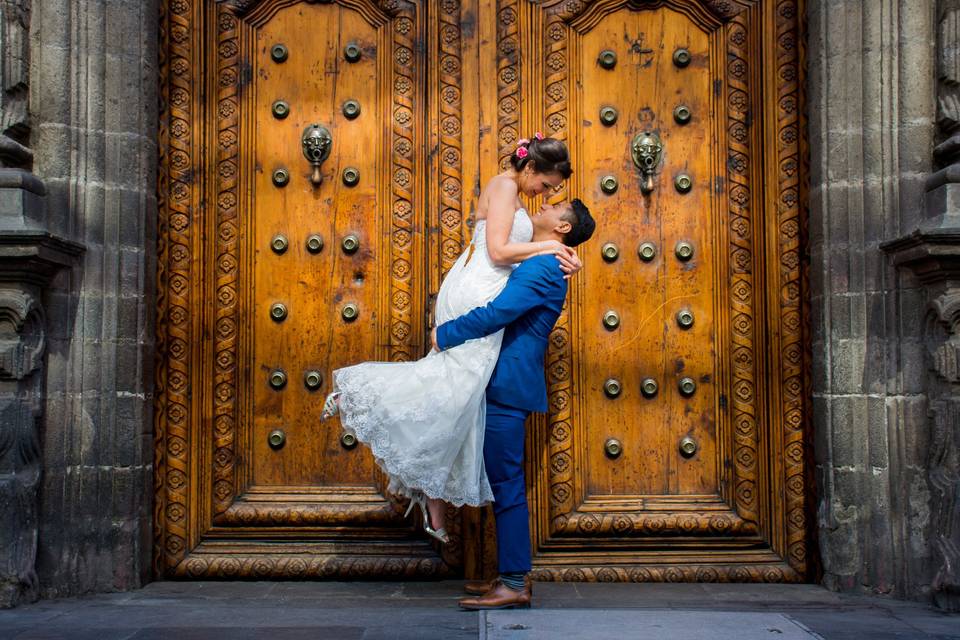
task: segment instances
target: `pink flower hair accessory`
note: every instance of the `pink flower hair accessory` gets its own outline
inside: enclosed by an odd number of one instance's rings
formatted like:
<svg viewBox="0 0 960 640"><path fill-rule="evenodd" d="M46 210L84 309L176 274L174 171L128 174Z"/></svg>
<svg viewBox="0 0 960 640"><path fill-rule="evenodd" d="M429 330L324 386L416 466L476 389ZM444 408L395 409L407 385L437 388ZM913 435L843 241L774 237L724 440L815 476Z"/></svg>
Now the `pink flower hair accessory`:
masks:
<svg viewBox="0 0 960 640"><path fill-rule="evenodd" d="M523 139L519 139L517 142L518 147L521 147L529 144L530 140L525 138Z"/></svg>
<svg viewBox="0 0 960 640"><path fill-rule="evenodd" d="M516 156L521 159L526 158L528 155L528 151L526 147L521 146L517 149L516 154Z"/></svg>
<svg viewBox="0 0 960 640"><path fill-rule="evenodd" d="M539 141L544 139L544 137L542 133L538 131L534 134L534 138Z"/></svg>

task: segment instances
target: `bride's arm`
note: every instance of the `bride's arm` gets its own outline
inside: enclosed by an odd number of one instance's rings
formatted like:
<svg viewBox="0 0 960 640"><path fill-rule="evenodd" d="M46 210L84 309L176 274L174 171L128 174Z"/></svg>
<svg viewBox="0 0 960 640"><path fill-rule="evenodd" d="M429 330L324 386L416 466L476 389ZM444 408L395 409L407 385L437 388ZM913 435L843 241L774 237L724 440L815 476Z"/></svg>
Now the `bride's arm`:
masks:
<svg viewBox="0 0 960 640"><path fill-rule="evenodd" d="M536 242L510 243L509 236L513 225L516 208L515 204L517 195L516 187L507 180L497 180L488 187L488 206L486 230L487 251L492 261L497 265L504 266L521 262L533 256L547 254L557 254L568 273L572 270L565 267L575 268L579 262L574 251L570 248L555 240Z"/></svg>

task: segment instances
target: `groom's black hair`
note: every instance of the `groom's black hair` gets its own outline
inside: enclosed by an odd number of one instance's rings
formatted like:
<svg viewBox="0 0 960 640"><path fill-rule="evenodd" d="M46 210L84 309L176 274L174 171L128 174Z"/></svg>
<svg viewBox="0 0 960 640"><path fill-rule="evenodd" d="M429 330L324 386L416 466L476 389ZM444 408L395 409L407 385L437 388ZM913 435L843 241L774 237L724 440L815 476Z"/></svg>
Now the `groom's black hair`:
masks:
<svg viewBox="0 0 960 640"><path fill-rule="evenodd" d="M570 208L564 215L564 219L571 223L571 229L565 235L563 241L566 246L575 247L588 240L592 237L596 226L596 223L585 204L579 199L572 199Z"/></svg>

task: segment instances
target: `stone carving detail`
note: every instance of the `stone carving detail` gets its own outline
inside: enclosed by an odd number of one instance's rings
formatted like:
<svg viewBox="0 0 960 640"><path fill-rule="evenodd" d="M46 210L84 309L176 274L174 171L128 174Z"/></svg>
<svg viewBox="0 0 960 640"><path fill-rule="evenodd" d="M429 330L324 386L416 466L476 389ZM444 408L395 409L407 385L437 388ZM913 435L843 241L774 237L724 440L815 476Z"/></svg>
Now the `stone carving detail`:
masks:
<svg viewBox="0 0 960 640"><path fill-rule="evenodd" d="M940 607L950 611L960 611L960 365L960 289L950 289L931 304L926 327L926 343L934 379L930 388L931 429L927 464L931 490L932 545L934 553L934 574L931 586L935 600Z"/></svg>
<svg viewBox="0 0 960 640"><path fill-rule="evenodd" d="M39 372L45 347L43 313L35 297L25 289L0 289L0 609L38 598L38 581L34 568L37 545L38 505L41 470L39 431L39 420L42 410L42 377Z"/></svg>
<svg viewBox="0 0 960 640"><path fill-rule="evenodd" d="M941 5L939 26L938 61L938 122L942 135L946 137L960 132L960 0L945 0Z"/></svg>
<svg viewBox="0 0 960 640"><path fill-rule="evenodd" d="M29 30L31 7L31 0L0 0L0 166L29 168L32 163L32 152L27 146L30 132L28 106L29 50Z"/></svg>
<svg viewBox="0 0 960 640"><path fill-rule="evenodd" d="M940 168L928 177L923 222L909 234L881 246L892 256L895 265L911 269L926 287L930 302L924 334L930 372L926 385L930 430L927 469L931 498L930 538L933 555L931 590L936 603L947 610L960 611L960 417L960 291L956 284L960 268L960 245L957 233L957 195L960 191L957 168L960 160L960 10L960 0L941 0L939 4L938 63L938 144L934 151L935 164Z"/></svg>

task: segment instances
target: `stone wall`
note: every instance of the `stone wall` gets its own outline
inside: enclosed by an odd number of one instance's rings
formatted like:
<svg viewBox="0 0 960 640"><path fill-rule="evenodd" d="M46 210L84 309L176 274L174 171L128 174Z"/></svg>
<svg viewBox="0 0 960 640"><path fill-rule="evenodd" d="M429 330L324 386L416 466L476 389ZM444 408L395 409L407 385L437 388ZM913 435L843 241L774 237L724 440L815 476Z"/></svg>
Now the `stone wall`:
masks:
<svg viewBox="0 0 960 640"><path fill-rule="evenodd" d="M933 1L893 0L842 2L815 0L809 4L809 105L811 152L811 246L813 302L814 410L820 539L825 585L838 589L859 590L923 599L933 595L937 504L932 491L930 449L936 437L926 330L932 294L929 281L889 256L891 242L911 234L924 223L929 179L934 168L936 63L938 7Z"/></svg>
<svg viewBox="0 0 960 640"><path fill-rule="evenodd" d="M62 271L47 294L48 339L47 394L42 444L43 466L37 571L44 596L133 588L149 578L152 513L152 403L155 279L157 71L158 7L157 0L33 0L30 91L33 132L34 171L46 184L50 229L84 244L85 253L75 269Z"/></svg>
<svg viewBox="0 0 960 640"><path fill-rule="evenodd" d="M0 430L0 535L0 606L36 597L133 588L150 578L153 338L158 0L0 0L0 85L0 236L28 232L47 257L0 288L0 427L16 423L18 431ZM809 0L809 112L812 171L810 237L819 542L826 586L937 600L950 609L957 593L958 519L960 299L960 271L942 257L960 245L960 172L956 140L960 80L956 67L958 0ZM0 276L9 265L0 254Z"/></svg>

